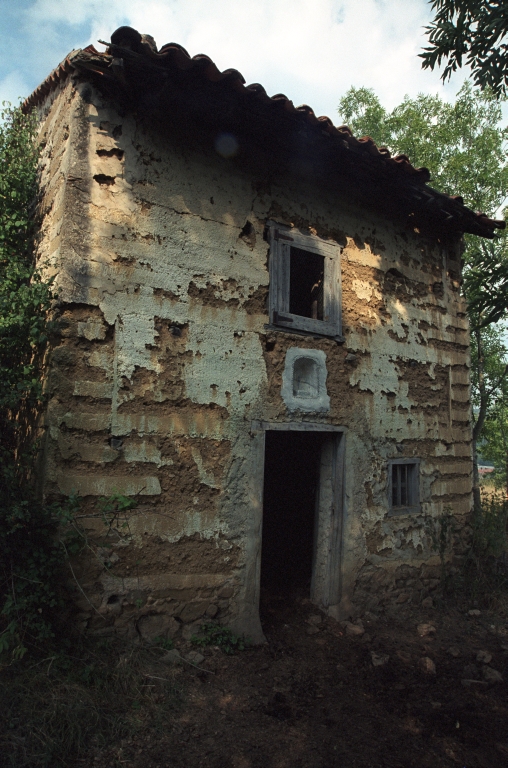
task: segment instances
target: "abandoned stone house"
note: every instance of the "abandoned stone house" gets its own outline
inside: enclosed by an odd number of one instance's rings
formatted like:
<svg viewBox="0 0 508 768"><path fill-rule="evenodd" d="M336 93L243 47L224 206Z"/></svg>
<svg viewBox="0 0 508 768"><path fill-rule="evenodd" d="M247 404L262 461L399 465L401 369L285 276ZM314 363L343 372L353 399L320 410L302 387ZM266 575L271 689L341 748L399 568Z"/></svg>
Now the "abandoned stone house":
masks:
<svg viewBox="0 0 508 768"><path fill-rule="evenodd" d="M148 638L189 632L207 616L261 641L260 595L296 591L339 619L395 601L420 600L435 587L438 558L428 530L445 510L464 520L470 511L472 483L468 327L460 286L462 233L491 237L499 223L428 187L429 172L341 127L280 95L269 97L260 85L247 85L236 70L219 71L207 56L190 57L180 45L168 44L158 52L153 39L124 26L115 32L104 54L91 47L72 52L24 104L40 111L42 144L40 264L56 278L58 333L48 358L46 431L42 476L46 496L78 494L89 545L74 566L79 626L97 632L119 631ZM104 524L99 499L132 496L136 506Z"/></svg>

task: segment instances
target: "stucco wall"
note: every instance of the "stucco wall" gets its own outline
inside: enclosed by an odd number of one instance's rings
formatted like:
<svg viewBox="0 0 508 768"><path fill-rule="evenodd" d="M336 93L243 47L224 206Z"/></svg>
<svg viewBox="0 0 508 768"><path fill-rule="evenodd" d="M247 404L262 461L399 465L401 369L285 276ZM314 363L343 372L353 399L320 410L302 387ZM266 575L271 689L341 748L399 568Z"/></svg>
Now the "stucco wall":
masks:
<svg viewBox="0 0 508 768"><path fill-rule="evenodd" d="M75 564L75 572L87 599L76 590L83 626L99 632L117 630L145 635L187 633L204 614L240 628L253 629L242 605L252 600L252 542L259 539L259 461L251 422L312 421L345 428L345 500L342 547L343 613L424 594L433 587L437 562L426 520L448 511L464 517L471 504L471 449L467 321L459 290L459 244L441 246L406 228L355 208L302 178L288 174L270 178L269 169L252 170L199 145L188 148L114 110L88 85L68 82L45 104L41 257L59 292L59 331L48 363L47 388L49 396L44 478L46 495L78 493L82 499L83 521L92 545ZM262 234L270 219L342 244L343 344L267 329L268 245ZM287 408L281 393L287 351L294 347L325 352L330 410L296 414ZM387 461L414 456L421 460L421 514L388 518ZM118 533L108 533L96 500L115 493L137 497L137 507L114 521Z"/></svg>

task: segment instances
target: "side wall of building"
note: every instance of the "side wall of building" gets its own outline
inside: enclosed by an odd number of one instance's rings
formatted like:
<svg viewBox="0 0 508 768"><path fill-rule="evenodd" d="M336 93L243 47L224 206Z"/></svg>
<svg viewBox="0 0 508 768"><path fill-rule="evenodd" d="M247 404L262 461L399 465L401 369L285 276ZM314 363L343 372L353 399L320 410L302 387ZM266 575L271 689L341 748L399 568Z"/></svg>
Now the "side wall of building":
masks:
<svg viewBox="0 0 508 768"><path fill-rule="evenodd" d="M252 546L258 540L260 458L252 423L308 421L345 429L345 490L341 560L343 593L337 616L396 600L417 599L433 588L438 558L432 548L431 523L443 514L468 515L471 502L471 442L467 319L459 290L459 249L432 244L418 233L355 208L297 177L272 178L262 169L254 176L211 150L184 151L129 116L122 116L87 84L67 81L45 106L41 258L55 278L59 297L59 333L49 361L45 494L78 494L89 544L73 569L86 598L75 588L82 626L97 632L121 631L145 636L190 634L204 615L257 634L255 620L244 612L252 582ZM342 310L345 344L266 328L269 246L262 234L269 219L342 244ZM286 355L294 347L325 352L330 410L313 413L289 412L281 394ZM419 457L422 509L416 514L388 517L388 460ZM124 511L125 497L135 498L136 507Z"/></svg>

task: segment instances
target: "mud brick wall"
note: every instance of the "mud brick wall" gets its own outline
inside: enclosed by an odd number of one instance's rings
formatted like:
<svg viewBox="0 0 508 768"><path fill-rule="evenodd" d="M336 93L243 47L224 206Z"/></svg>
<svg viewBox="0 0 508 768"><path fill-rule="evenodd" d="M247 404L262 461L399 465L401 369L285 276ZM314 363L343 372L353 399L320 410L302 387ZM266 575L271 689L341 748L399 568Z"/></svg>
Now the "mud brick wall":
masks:
<svg viewBox="0 0 508 768"><path fill-rule="evenodd" d="M44 466L44 492L49 498L78 493L90 546L73 568L87 599L76 591L81 627L98 632L118 631L150 638L189 632L207 615L256 634L252 603L252 548L260 533L252 524L252 509L260 503L251 480L263 472L252 446L252 420L280 422L305 419L346 428L345 493L342 552L343 591L340 614L395 599L414 599L431 589L438 558L431 545L428 522L448 510L462 520L471 507L471 441L467 318L459 290L459 242L443 244L359 208L290 171L274 178L265 167L248 168L218 155L212 145L186 144L129 115L121 114L88 84L67 80L41 108L43 227L38 252L58 291L58 334L48 360L46 387L49 398ZM262 234L269 219L341 244L344 344L267 329L268 245ZM280 393L286 352L294 346L325 351L330 412L315 414L289 414ZM413 457L420 458L421 511L409 516L388 516L388 460ZM117 493L136 498L137 506L106 527L97 500Z"/></svg>

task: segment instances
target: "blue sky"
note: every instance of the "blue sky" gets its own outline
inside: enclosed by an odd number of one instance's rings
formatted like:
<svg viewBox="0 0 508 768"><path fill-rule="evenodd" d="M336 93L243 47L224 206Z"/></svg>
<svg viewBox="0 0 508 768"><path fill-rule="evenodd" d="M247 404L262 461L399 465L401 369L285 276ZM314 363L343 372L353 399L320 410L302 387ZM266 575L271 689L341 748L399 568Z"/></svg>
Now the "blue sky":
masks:
<svg viewBox="0 0 508 768"><path fill-rule="evenodd" d="M223 69L232 67L240 70L248 82L261 82L270 94L285 92L296 104L307 103L319 114L327 114L336 122L336 110L339 99L351 85L373 87L386 107L394 107L407 94L414 96L419 92L438 93L451 100L463 81L465 73L459 73L448 86L442 87L438 73L422 72L417 55L424 43L423 26L432 18L428 0L254 0L95 0L0 0L3 45L0 54L0 100L16 101L18 96L26 97L71 50L93 43L99 50L98 38L107 39L118 26L127 24L154 36L159 46L172 41L182 44L191 54L206 53Z"/></svg>
<svg viewBox="0 0 508 768"><path fill-rule="evenodd" d="M64 5L71 9L74 4L71 0L66 4L58 2L41 2L37 0L0 0L0 8L2 20L2 47L0 53L0 100L16 101L18 97L26 97L72 49L86 46L91 41L93 22L92 15L80 13L73 14L64 12ZM76 4L84 6L84 2ZM93 3L89 3L91 11Z"/></svg>

